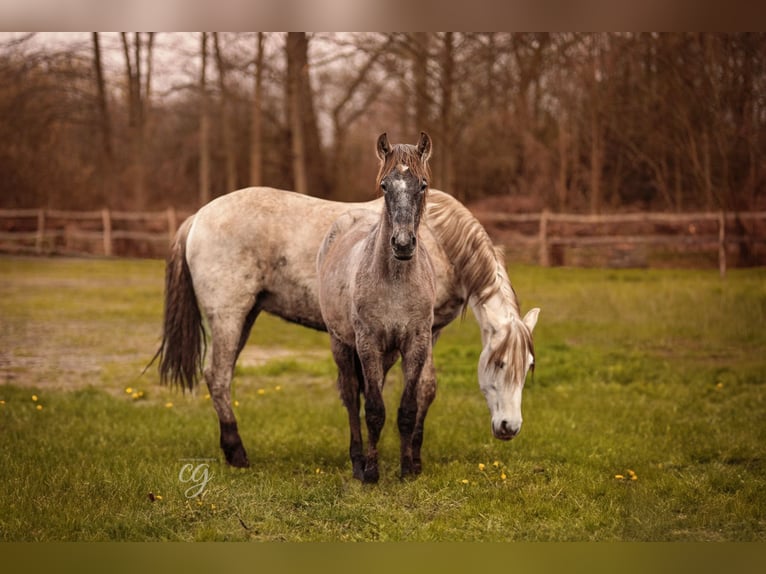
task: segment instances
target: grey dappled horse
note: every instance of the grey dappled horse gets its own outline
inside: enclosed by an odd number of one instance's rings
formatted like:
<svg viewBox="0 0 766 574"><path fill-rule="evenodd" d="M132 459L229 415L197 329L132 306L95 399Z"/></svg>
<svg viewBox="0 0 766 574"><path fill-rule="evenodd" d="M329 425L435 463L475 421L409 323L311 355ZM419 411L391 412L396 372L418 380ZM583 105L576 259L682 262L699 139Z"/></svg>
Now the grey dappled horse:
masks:
<svg viewBox="0 0 766 574"><path fill-rule="evenodd" d="M331 340L331 349L338 368L338 384L342 400L348 412L350 431L350 454L354 477L365 482L377 482L379 477L377 445L386 416L382 392L386 372L401 355L404 385L397 419L401 442L401 477L420 473L424 420L436 391L432 353L432 333L435 296L434 273L429 255L419 238L419 228L425 208L430 175L428 164L432 146L430 137L423 132L417 145L390 144L385 133L378 138L377 153L381 162L376 185L383 192L384 202L379 214L373 219L357 217L351 222L342 215L327 234L317 257L320 309ZM363 451L360 415L360 392L365 398L364 414L368 432L368 447L366 457Z"/></svg>

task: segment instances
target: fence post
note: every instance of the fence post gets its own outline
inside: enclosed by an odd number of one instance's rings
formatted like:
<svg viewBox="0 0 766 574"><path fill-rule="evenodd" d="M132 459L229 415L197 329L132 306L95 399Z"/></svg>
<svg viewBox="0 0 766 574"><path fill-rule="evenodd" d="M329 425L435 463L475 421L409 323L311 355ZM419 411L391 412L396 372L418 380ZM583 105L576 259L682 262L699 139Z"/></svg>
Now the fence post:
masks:
<svg viewBox="0 0 766 574"><path fill-rule="evenodd" d="M726 250L726 220L725 213L722 209L718 214L719 232L719 273L721 278L725 278L727 269Z"/></svg>
<svg viewBox="0 0 766 574"><path fill-rule="evenodd" d="M112 256L112 229L110 212L108 208L104 208L102 211L103 237L103 247L105 256Z"/></svg>
<svg viewBox="0 0 766 574"><path fill-rule="evenodd" d="M177 216L176 211L174 207L168 207L167 210L168 232L169 238L169 243L173 244L172 243L177 229Z"/></svg>
<svg viewBox="0 0 766 574"><path fill-rule="evenodd" d="M541 211L539 227L539 236L538 240L539 244L539 262L542 267L550 267L550 257L549 253L547 229L549 212L547 208Z"/></svg>
<svg viewBox="0 0 766 574"><path fill-rule="evenodd" d="M37 226L35 244L35 250L38 255L42 254L44 244L45 226L45 209L39 209L37 216Z"/></svg>

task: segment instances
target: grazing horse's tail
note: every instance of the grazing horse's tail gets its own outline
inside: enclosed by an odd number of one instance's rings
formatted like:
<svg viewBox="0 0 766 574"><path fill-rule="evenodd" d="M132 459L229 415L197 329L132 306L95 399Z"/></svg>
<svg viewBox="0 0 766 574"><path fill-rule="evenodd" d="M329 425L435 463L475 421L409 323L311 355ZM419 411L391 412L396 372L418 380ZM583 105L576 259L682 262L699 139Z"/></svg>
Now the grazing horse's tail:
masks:
<svg viewBox="0 0 766 574"><path fill-rule="evenodd" d="M179 385L184 389L192 390L196 386L201 372L206 347L204 327L193 286L191 274L186 259L186 241L193 219L192 215L181 225L176 234L167 259L166 268L166 281L163 332L162 342L152 361L160 359L159 370L161 382L165 384Z"/></svg>

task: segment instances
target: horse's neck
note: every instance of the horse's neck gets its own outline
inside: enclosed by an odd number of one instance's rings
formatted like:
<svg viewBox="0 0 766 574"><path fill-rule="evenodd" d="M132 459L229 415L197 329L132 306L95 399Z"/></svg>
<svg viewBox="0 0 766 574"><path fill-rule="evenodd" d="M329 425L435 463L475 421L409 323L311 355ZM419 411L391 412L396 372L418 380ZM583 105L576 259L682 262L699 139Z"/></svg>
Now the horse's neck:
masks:
<svg viewBox="0 0 766 574"><path fill-rule="evenodd" d="M496 279L498 283L490 296L482 301L478 296L472 296L469 300L469 304L479 324L481 331L482 343L485 347L491 334L510 322L512 317L519 318L515 302L512 298L514 294L509 284L504 286L503 282L508 280L499 275Z"/></svg>

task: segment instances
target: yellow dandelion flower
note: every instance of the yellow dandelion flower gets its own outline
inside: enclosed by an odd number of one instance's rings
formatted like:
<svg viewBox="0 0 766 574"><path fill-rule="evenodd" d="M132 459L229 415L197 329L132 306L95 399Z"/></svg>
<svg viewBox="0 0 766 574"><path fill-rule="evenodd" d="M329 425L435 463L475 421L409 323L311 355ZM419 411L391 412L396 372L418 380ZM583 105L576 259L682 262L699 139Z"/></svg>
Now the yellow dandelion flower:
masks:
<svg viewBox="0 0 766 574"><path fill-rule="evenodd" d="M205 395L204 400L210 400L211 398L210 394L209 393Z"/></svg>
<svg viewBox="0 0 766 574"><path fill-rule="evenodd" d="M38 400L38 396L33 394L31 398L32 401L37 402Z"/></svg>
<svg viewBox="0 0 766 574"><path fill-rule="evenodd" d="M0 400L0 406L2 406L6 404L6 401L4 400Z"/></svg>
<svg viewBox="0 0 766 574"><path fill-rule="evenodd" d="M138 392L134 392L132 395L132 397L134 400L138 399L140 395L139 394Z"/></svg>
<svg viewBox="0 0 766 574"><path fill-rule="evenodd" d="M40 411L43 410L43 406L41 405L37 405L36 408L36 410Z"/></svg>
<svg viewBox="0 0 766 574"><path fill-rule="evenodd" d="M613 476L615 477L614 478L618 480L624 480L625 476L621 474L617 474Z"/></svg>
<svg viewBox="0 0 766 574"><path fill-rule="evenodd" d="M463 479L462 481L461 479L461 483L466 485L470 483L469 482L467 479Z"/></svg>
<svg viewBox="0 0 766 574"><path fill-rule="evenodd" d="M281 390L281 386L279 385L275 386L274 389L275 391L279 391Z"/></svg>
<svg viewBox="0 0 766 574"><path fill-rule="evenodd" d="M234 402L234 406L238 407L240 404L238 400L235 400Z"/></svg>
<svg viewBox="0 0 766 574"><path fill-rule="evenodd" d="M481 463L478 464L478 468L480 471L484 471L485 469L485 464Z"/></svg>
<svg viewBox="0 0 766 574"><path fill-rule="evenodd" d="M501 480L505 481L507 478L507 476L505 472L502 472L500 476Z"/></svg>
<svg viewBox="0 0 766 574"><path fill-rule="evenodd" d="M725 385L721 382L720 382L716 384L716 389L722 389L724 386Z"/></svg>
<svg viewBox="0 0 766 574"><path fill-rule="evenodd" d="M173 407L173 403L171 402L167 402L165 405L166 408L171 408Z"/></svg>
<svg viewBox="0 0 766 574"><path fill-rule="evenodd" d="M634 481L638 480L638 477L635 475L631 475L630 479Z"/></svg>
<svg viewBox="0 0 766 574"><path fill-rule="evenodd" d="M125 389L125 393L128 394L132 394L133 392L133 391L132 387L128 387Z"/></svg>
<svg viewBox="0 0 766 574"><path fill-rule="evenodd" d="M215 510L216 509L216 505L212 503L211 504L210 506L211 510Z"/></svg>
<svg viewBox="0 0 766 574"><path fill-rule="evenodd" d="M155 499L157 500L161 500L164 498L161 495L157 494L156 496L155 494Z"/></svg>
<svg viewBox="0 0 766 574"><path fill-rule="evenodd" d="M500 464L500 462L496 460L492 463L495 468L499 468Z"/></svg>
<svg viewBox="0 0 766 574"><path fill-rule="evenodd" d="M267 392L263 389L258 389L257 394L260 395L265 395L266 393Z"/></svg>

